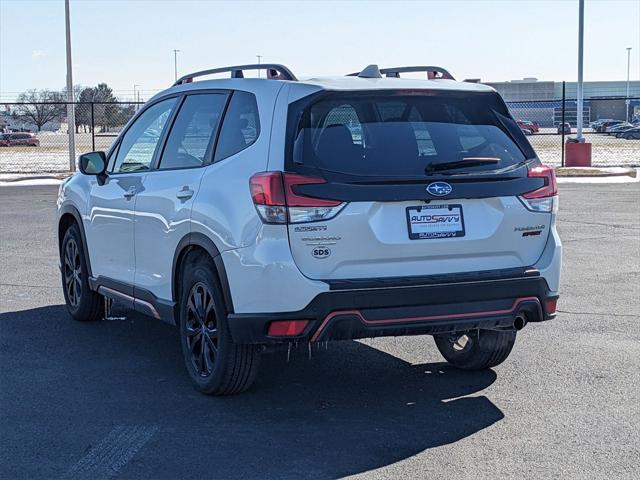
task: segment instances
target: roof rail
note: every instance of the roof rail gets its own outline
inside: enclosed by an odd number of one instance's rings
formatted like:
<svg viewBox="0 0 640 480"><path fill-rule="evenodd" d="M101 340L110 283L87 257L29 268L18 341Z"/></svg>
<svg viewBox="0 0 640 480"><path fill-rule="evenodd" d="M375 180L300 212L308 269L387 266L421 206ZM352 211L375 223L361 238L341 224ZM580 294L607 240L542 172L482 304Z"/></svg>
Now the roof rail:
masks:
<svg viewBox="0 0 640 480"><path fill-rule="evenodd" d="M385 68L379 70L388 77L396 78L400 78L400 73L417 72L427 72L428 79L444 79L455 80L453 76L445 69L437 66L408 66L404 67Z"/></svg>
<svg viewBox="0 0 640 480"><path fill-rule="evenodd" d="M174 86L192 82L194 78L212 74L231 72L231 78L244 78L244 70L266 70L268 79L286 80L297 81L297 79L293 73L286 67L280 64L248 64L244 65L223 67L200 71L186 75L177 80L173 85Z"/></svg>

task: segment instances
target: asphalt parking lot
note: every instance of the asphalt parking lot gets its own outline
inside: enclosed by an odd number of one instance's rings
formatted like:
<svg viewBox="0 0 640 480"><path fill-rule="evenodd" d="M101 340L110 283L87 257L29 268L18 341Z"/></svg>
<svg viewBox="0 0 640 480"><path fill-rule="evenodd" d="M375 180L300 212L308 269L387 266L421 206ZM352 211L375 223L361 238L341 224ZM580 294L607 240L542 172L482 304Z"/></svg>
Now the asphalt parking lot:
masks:
<svg viewBox="0 0 640 480"><path fill-rule="evenodd" d="M54 212L56 187L0 187L0 478L131 478L160 479L191 478L333 478L354 475L363 478L636 478L640 455L640 183L607 185L561 185L559 230L565 247L560 314L555 321L524 328L509 359L495 370L479 373L463 373L443 364L430 336L330 344L326 350L294 351L288 363L285 353L265 357L257 383L250 392L237 397L211 398L194 392L183 369L178 336L174 328L130 312L126 320L81 324L66 315L56 262Z"/></svg>

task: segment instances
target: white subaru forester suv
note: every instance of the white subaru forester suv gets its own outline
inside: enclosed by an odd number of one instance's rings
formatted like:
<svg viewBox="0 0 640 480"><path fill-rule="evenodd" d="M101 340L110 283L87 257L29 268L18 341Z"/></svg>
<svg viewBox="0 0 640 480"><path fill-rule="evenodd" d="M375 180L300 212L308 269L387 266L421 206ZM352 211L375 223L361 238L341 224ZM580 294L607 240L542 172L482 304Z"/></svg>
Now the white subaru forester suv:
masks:
<svg viewBox="0 0 640 480"><path fill-rule="evenodd" d="M85 153L79 160L80 171L62 184L57 202L60 263L65 299L71 316L80 321L103 319L107 298L179 327L186 368L197 389L210 395L242 392L253 383L262 351L268 346L381 336L432 335L445 360L462 369L485 369L498 365L510 355L518 331L528 323L555 318L562 249L555 225L558 202L554 170L542 165L499 95L489 86L455 81L446 70L437 67L367 68L358 74L300 81L283 65L263 64L214 69L188 75L149 101L126 125L108 152ZM266 69L266 78L244 78L244 70ZM226 72L231 78L194 81L198 77ZM427 79L401 78L401 73L425 71Z"/></svg>

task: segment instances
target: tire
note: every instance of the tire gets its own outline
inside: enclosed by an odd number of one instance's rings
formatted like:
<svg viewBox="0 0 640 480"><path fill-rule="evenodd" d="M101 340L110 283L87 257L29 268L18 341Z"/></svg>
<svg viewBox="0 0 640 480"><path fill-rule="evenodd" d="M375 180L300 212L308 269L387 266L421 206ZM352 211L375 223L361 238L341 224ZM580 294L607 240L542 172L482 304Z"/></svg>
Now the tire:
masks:
<svg viewBox="0 0 640 480"><path fill-rule="evenodd" d="M260 360L260 353L257 345L240 345L233 342L227 324L227 317L220 286L212 260L207 254L191 254L186 258L181 279L180 306L180 331L182 350L187 371L196 389L203 393L211 395L228 395L240 393L248 389L255 382Z"/></svg>
<svg viewBox="0 0 640 480"><path fill-rule="evenodd" d="M502 363L510 354L514 345L516 337L516 331L480 330L475 330L463 333L436 335L434 337L437 348L446 360L451 364L459 368L467 370L481 370L494 367Z"/></svg>
<svg viewBox="0 0 640 480"><path fill-rule="evenodd" d="M88 281L89 275L85 253L79 228L76 224L72 224L66 231L62 241L61 256L61 276L64 295L67 308L72 318L78 321L94 321L102 319L104 310L104 300L103 296L91 290Z"/></svg>

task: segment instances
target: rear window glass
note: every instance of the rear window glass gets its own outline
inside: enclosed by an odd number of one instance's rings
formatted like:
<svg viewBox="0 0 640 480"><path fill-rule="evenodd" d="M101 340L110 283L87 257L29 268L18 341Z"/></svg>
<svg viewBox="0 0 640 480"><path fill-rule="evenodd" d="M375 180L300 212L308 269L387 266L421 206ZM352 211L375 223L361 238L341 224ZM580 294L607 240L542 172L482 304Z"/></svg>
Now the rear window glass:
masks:
<svg viewBox="0 0 640 480"><path fill-rule="evenodd" d="M461 166L445 171L450 174L503 169L523 162L535 155L496 94L437 94L429 93L406 95L384 92L372 94L330 93L304 109L292 135L291 155L294 163L317 168L325 171L357 176L408 177L424 176L427 168L434 165L461 161Z"/></svg>

